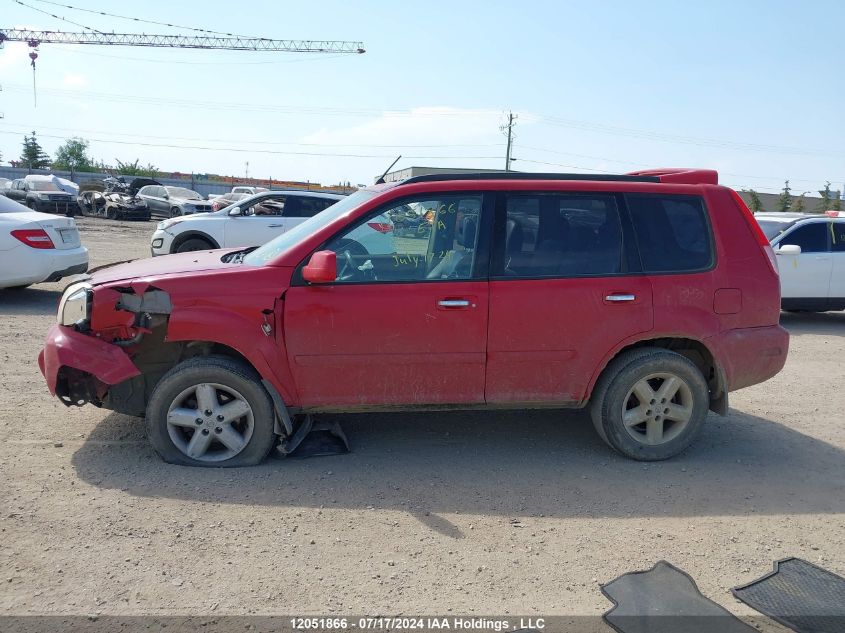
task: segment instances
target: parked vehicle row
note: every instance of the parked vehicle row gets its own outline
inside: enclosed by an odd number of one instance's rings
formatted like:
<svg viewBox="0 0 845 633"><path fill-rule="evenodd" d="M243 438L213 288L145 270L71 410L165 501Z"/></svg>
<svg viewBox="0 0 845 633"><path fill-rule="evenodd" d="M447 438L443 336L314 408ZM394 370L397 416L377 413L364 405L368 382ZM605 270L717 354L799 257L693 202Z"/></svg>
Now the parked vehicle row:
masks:
<svg viewBox="0 0 845 633"><path fill-rule="evenodd" d="M663 460L686 449L703 427L708 410L726 414L729 392L770 379L784 367L789 336L779 324L780 298L777 267L770 243L737 193L718 184L715 171L663 170L612 176L509 174L423 176L363 189L278 235L262 246L176 255L110 266L67 288L38 362L50 391L68 406L86 403L145 418L151 444L165 460L190 466L235 466L260 463L280 438L292 437L303 415L311 412L462 408L588 407L599 436L619 453L638 460ZM433 216L427 235L396 235L392 222L409 208ZM224 212L224 244L230 226L242 228L262 219L251 207L277 202L256 196L251 205ZM191 217L160 228L164 232L197 223ZM284 219L288 197L274 221ZM366 242L375 233L385 239Z"/></svg>

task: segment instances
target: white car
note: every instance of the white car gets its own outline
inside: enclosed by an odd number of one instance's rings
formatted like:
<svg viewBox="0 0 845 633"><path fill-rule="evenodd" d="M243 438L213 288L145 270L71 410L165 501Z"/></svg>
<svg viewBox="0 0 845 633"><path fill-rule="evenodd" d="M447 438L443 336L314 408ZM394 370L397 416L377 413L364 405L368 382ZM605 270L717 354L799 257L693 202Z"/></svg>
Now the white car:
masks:
<svg viewBox="0 0 845 633"><path fill-rule="evenodd" d="M778 213L757 213L755 217L772 246L777 257L781 286L781 304L783 309L789 311L824 311L845 309L845 216L840 217L836 211L826 214Z"/></svg>
<svg viewBox="0 0 845 633"><path fill-rule="evenodd" d="M253 195L259 193L267 192L270 190L264 187L252 186L234 186L231 191L231 193L239 193Z"/></svg>
<svg viewBox="0 0 845 633"><path fill-rule="evenodd" d="M0 288L24 287L36 283L57 281L62 278L86 272L88 267L88 249L81 245L79 233L73 218L63 217L34 211L6 197L0 197Z"/></svg>
<svg viewBox="0 0 845 633"><path fill-rule="evenodd" d="M318 192L296 191L271 191L247 197L232 206L211 213L176 217L160 222L151 239L152 256L218 248L259 246L342 199L343 195Z"/></svg>

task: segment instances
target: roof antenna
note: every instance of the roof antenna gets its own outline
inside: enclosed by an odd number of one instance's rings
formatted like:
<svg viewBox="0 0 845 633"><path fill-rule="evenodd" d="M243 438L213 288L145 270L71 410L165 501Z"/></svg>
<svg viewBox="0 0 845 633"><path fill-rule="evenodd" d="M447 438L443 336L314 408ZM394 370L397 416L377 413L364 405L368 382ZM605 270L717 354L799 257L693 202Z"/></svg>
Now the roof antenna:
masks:
<svg viewBox="0 0 845 633"><path fill-rule="evenodd" d="M375 184L385 184L385 177L396 163L400 160L402 156L400 154L390 165L385 171L375 182Z"/></svg>

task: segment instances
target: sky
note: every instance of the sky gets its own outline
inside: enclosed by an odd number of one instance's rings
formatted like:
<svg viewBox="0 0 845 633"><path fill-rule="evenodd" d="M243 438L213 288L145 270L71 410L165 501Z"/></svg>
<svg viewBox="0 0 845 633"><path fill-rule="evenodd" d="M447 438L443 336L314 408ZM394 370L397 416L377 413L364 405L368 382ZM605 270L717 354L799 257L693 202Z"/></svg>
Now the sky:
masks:
<svg viewBox="0 0 845 633"><path fill-rule="evenodd" d="M420 3L325 0L308 2L191 0L108 3L103 0L0 0L0 27L80 31L82 26L114 33L200 34L185 27L280 39L350 40L363 42L366 53L349 55L161 49L44 44L39 47L35 73L37 106L33 97L33 75L26 44L7 42L0 51L0 163L18 159L24 134L34 130L48 154L73 135L90 140L90 155L109 164L138 160L163 170L317 182L369 184L401 153L396 169L414 165L471 168L504 168L506 139L500 128L511 110L516 116L513 168L520 171L612 173L667 166L715 168L726 185L776 193L788 178L794 194L817 191L829 180L839 190L845 178L845 8L843 1L715 0L704 3L651 1L438 1ZM66 5L177 25L173 28L69 9Z"/></svg>

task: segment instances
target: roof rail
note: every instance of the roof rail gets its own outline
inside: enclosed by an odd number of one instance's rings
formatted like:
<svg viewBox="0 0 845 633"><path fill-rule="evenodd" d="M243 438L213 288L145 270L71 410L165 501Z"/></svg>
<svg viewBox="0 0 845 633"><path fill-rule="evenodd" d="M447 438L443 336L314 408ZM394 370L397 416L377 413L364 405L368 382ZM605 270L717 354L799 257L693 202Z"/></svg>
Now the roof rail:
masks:
<svg viewBox="0 0 845 633"><path fill-rule="evenodd" d="M657 178L659 182L664 183L687 184L718 184L718 174L717 170L689 168L660 168L658 169L642 170L630 172L628 176L652 176Z"/></svg>
<svg viewBox="0 0 845 633"><path fill-rule="evenodd" d="M603 174L565 173L548 173L508 172L475 172L453 173L442 173L413 176L402 181L400 185L425 182L464 180L568 180L601 181L646 182L659 182L663 181L656 175L644 174Z"/></svg>

